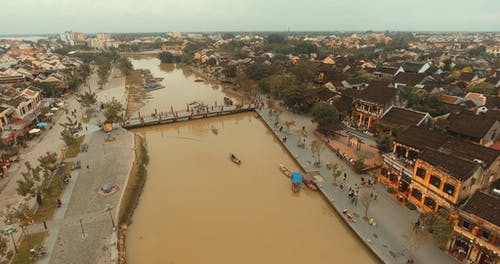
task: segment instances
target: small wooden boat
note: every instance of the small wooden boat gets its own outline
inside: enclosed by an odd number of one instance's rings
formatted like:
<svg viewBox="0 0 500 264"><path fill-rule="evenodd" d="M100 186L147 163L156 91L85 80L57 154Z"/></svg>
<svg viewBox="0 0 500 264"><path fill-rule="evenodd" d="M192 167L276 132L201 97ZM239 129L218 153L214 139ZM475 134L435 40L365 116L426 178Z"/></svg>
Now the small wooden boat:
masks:
<svg viewBox="0 0 500 264"><path fill-rule="evenodd" d="M211 129L211 130L216 136L218 133L218 129L212 126Z"/></svg>
<svg viewBox="0 0 500 264"><path fill-rule="evenodd" d="M235 154L230 153L230 156L229 156L232 162L233 162L238 165L241 165L241 160L234 155Z"/></svg>
<svg viewBox="0 0 500 264"><path fill-rule="evenodd" d="M194 81L197 82L201 82L205 81L205 79L201 77L197 77L197 79L196 77Z"/></svg>
<svg viewBox="0 0 500 264"><path fill-rule="evenodd" d="M316 191L318 190L316 186L313 181L314 181L314 177L311 174L307 173L305 175L304 173L302 180L305 185L310 189Z"/></svg>
<svg viewBox="0 0 500 264"><path fill-rule="evenodd" d="M282 164L280 164L280 169L283 174L289 178L291 178L292 173L291 172L289 169Z"/></svg>

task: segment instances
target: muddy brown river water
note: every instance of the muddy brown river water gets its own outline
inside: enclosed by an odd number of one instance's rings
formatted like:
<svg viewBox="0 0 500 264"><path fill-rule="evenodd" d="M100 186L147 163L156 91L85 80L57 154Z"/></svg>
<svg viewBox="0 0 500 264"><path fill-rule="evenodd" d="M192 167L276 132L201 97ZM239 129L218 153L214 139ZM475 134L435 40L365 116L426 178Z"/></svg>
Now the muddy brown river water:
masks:
<svg viewBox="0 0 500 264"><path fill-rule="evenodd" d="M379 263L370 252L333 211L319 193L305 190L297 194L291 192L290 180L283 175L279 169L281 163L296 171L298 167L262 122L252 112L237 115L185 122L133 130L145 138L150 159L146 184L128 231L126 243L128 263L188 263L228 264L241 263L284 263L288 264L319 263ZM243 162L240 166L230 162L229 152L235 153ZM168 103L168 96L157 102L149 101L150 105ZM215 93L220 92L207 86L199 88ZM212 126L217 128L219 132L216 136L211 130ZM173 74L171 70L166 75ZM136 60L133 64L138 67Z"/></svg>

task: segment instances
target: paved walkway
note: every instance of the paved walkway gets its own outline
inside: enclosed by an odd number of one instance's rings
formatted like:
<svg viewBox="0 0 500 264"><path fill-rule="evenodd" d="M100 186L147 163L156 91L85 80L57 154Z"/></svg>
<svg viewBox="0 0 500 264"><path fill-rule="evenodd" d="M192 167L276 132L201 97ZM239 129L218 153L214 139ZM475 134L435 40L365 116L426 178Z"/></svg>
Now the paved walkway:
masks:
<svg viewBox="0 0 500 264"><path fill-rule="evenodd" d="M322 191L329 202L342 217L342 212L345 208L349 209L357 222L346 222L361 239L386 263L406 263L409 255L407 248L411 244L412 227L418 216L416 211L411 211L401 206L391 199L383 186L379 184L369 189L364 188L360 189L360 193L367 191L377 195L378 199L371 202L367 216L374 219L376 225L372 226L362 219L365 210L359 202L356 207L349 198L347 189L361 183L360 177L348 166L341 161L333 152L326 148L321 154L321 168L313 167L314 159L308 145L312 140L316 139L314 132L316 125L312 123L311 118L303 115L297 115L285 110L280 117L280 121L289 120L295 120L297 129L304 126L308 135L305 149L298 146L299 139L296 133L279 132L274 126L274 117L270 118L268 108L263 108L259 113L262 118L279 138L287 137L287 141L284 145L306 171L313 170L319 170L327 182L320 184ZM426 238L416 252L415 263L456 263L456 260L442 252L432 240ZM341 176L337 182L345 185L344 191L333 185L333 178L324 165L331 162L338 163L348 176L347 180L343 181Z"/></svg>

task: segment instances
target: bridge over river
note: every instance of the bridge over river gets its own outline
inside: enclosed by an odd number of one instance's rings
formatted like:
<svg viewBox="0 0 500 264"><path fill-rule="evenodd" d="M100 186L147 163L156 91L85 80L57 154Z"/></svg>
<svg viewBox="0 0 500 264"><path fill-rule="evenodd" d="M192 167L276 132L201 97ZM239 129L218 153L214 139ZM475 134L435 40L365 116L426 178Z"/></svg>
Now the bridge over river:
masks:
<svg viewBox="0 0 500 264"><path fill-rule="evenodd" d="M129 119L128 119L122 123L122 126L127 129L163 124L206 118L233 114L247 112L255 110L256 105L252 104L247 105L239 106L227 106L207 107L202 110L182 111L158 112L149 116L141 116Z"/></svg>

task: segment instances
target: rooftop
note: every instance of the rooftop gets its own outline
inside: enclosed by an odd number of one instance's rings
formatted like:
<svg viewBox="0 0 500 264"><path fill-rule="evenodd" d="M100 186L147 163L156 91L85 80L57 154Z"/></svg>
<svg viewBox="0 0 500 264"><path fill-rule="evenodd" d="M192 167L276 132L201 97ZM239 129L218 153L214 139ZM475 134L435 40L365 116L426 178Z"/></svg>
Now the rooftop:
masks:
<svg viewBox="0 0 500 264"><path fill-rule="evenodd" d="M456 156L431 149L427 148L420 156L419 158L425 161L440 170L448 174L463 182L470 178L478 167L478 164L474 162L456 157Z"/></svg>
<svg viewBox="0 0 500 264"><path fill-rule="evenodd" d="M420 150L424 150L426 148L431 148L436 149L440 147L449 137L448 135L435 131L430 130L424 127L411 126L398 136L394 141L401 144L415 148Z"/></svg>
<svg viewBox="0 0 500 264"><path fill-rule="evenodd" d="M382 117L380 121L384 123L394 124L402 126L407 126L418 125L427 114L427 113L415 111L410 109L406 109L397 107L391 107Z"/></svg>
<svg viewBox="0 0 500 264"><path fill-rule="evenodd" d="M497 212L500 212L500 197L480 191L477 191L466 201L464 205L461 206L461 210L474 215L483 219L497 226L500 226L500 214Z"/></svg>

